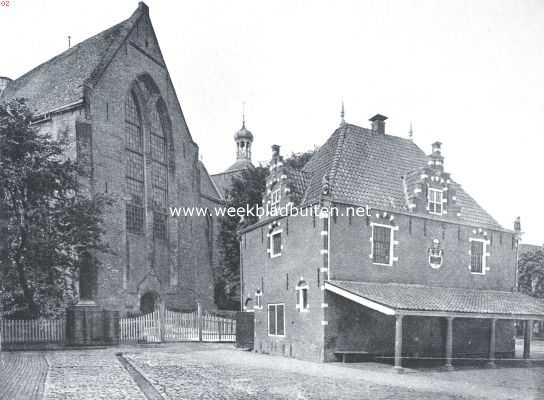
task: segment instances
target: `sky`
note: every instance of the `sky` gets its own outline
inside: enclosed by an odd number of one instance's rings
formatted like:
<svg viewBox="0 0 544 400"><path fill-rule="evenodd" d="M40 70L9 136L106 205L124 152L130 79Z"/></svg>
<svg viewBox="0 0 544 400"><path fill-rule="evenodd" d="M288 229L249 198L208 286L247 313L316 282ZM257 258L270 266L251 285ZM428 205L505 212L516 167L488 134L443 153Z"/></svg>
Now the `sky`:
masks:
<svg viewBox="0 0 544 400"><path fill-rule="evenodd" d="M270 159L272 143L282 145L282 154L305 151L323 143L339 124L341 100L345 102L346 122L369 127L368 118L378 113L388 116L386 132L398 136L407 136L411 122L415 141L427 154L435 140L442 141L446 170L487 210L505 227L511 229L516 216L521 216L525 243L544 244L544 45L544 1L491 1L277 0L271 1L249 0L147 0L152 22L193 138L199 144L201 157L211 173L220 172L233 163L235 157L233 135L240 128L243 103L245 104L247 126L256 137L253 146L254 162ZM137 1L9 0L9 6L0 7L0 75L15 78L66 49L69 34L75 44L129 17L137 6Z"/></svg>

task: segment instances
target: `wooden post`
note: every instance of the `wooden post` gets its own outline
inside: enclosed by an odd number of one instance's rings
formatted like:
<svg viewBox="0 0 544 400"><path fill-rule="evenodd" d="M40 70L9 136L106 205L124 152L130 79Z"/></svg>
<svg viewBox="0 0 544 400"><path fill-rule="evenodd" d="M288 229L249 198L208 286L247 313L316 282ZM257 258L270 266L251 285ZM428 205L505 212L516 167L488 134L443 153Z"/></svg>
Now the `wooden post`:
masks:
<svg viewBox="0 0 544 400"><path fill-rule="evenodd" d="M448 370L453 370L452 362L453 348L453 317L447 317L446 320L447 320L446 339L446 359L445 368Z"/></svg>
<svg viewBox="0 0 544 400"><path fill-rule="evenodd" d="M199 342L202 342L203 340L203 319L201 307L200 303L198 301L197 306L197 313L198 333L198 338Z"/></svg>
<svg viewBox="0 0 544 400"><path fill-rule="evenodd" d="M493 368L496 366L495 364L495 360L496 338L496 318L495 320L494 318L490 320L490 327L489 348L489 357L488 366Z"/></svg>
<svg viewBox="0 0 544 400"><path fill-rule="evenodd" d="M394 367L398 372L402 372L402 362L403 328L403 315L396 315L395 332L395 346L394 363Z"/></svg>
<svg viewBox="0 0 544 400"><path fill-rule="evenodd" d="M523 358L529 361L530 357L530 351L532 336L533 321L531 320L526 320L524 326L524 337Z"/></svg>

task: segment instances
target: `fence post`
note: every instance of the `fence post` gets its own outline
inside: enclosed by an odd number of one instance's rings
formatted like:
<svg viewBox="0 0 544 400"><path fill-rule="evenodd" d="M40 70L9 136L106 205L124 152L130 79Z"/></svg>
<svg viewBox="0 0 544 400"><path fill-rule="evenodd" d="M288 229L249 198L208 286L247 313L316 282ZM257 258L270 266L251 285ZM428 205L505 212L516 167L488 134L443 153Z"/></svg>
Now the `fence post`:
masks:
<svg viewBox="0 0 544 400"><path fill-rule="evenodd" d="M201 306L199 302L197 302L197 311L198 331L198 338L199 342L202 342L203 340L203 318Z"/></svg>
<svg viewBox="0 0 544 400"><path fill-rule="evenodd" d="M165 306L164 304L160 304L158 310L159 327L160 341L162 344L165 340L164 323L165 323L164 319L165 315Z"/></svg>

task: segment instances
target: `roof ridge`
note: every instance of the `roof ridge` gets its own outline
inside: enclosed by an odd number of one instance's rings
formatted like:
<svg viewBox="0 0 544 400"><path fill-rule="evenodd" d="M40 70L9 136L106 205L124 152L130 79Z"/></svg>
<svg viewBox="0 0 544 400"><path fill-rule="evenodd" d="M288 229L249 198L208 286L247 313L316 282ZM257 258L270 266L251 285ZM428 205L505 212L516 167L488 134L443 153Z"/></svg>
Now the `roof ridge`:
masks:
<svg viewBox="0 0 544 400"><path fill-rule="evenodd" d="M337 167L340 159L343 152L346 135L348 130L346 125L339 128L340 131L332 161L330 169L327 174L329 175L328 178L330 185L331 190L334 196L335 182L336 184Z"/></svg>
<svg viewBox="0 0 544 400"><path fill-rule="evenodd" d="M110 29L126 23L130 24L127 30L120 38L115 38L106 50L95 67L91 72L88 78L84 80L84 84L92 87L96 85L104 72L107 68L122 45L130 35L140 18L148 13L148 7L142 2L140 2L137 8L129 18L116 25Z"/></svg>

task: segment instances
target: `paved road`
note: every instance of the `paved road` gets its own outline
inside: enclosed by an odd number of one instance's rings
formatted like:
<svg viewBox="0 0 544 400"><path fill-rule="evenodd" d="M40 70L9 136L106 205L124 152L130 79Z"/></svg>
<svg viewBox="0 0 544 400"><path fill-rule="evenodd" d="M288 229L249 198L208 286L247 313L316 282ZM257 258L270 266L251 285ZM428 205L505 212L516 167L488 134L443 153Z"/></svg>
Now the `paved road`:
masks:
<svg viewBox="0 0 544 400"><path fill-rule="evenodd" d="M18 353L0 352L0 400L41 400L43 397L44 386L47 374L48 367L44 356L38 353Z"/></svg>
<svg viewBox="0 0 544 400"><path fill-rule="evenodd" d="M337 399L341 400L384 399L472 399L478 398L501 399L529 399L544 398L544 367L529 368L465 369L453 372L423 371L408 370L402 375L396 374L389 365L371 363L349 364L330 363L321 364L234 350L223 346L212 349L193 344L173 346L165 349L143 350L126 353L126 357L157 389L167 399Z"/></svg>
<svg viewBox="0 0 544 400"><path fill-rule="evenodd" d="M95 400L100 399L115 400L184 399L268 399L272 400L303 399L337 399L341 400L384 399L417 399L426 400L487 398L492 399L544 399L544 367L505 367L495 369L465 368L450 372L442 372L436 369L408 370L402 375L395 374L389 365L370 363L343 364L339 363L322 364L235 350L232 345L205 343L187 343L155 346L131 346L101 350L0 353L0 400ZM123 352L122 363L116 352Z"/></svg>

